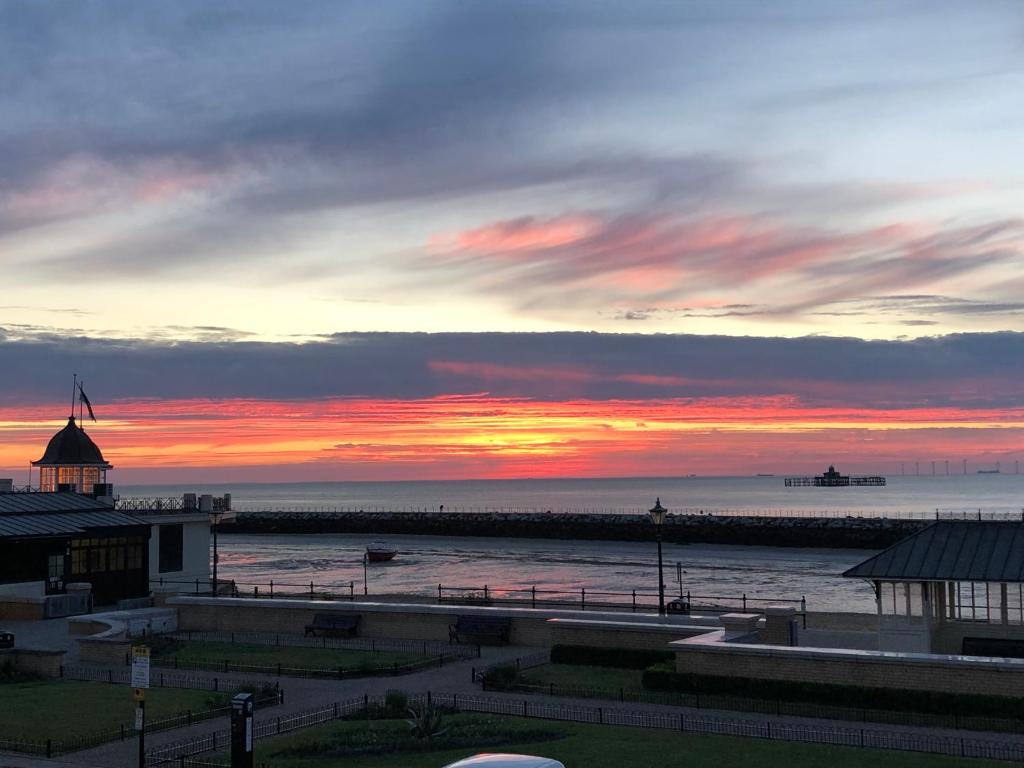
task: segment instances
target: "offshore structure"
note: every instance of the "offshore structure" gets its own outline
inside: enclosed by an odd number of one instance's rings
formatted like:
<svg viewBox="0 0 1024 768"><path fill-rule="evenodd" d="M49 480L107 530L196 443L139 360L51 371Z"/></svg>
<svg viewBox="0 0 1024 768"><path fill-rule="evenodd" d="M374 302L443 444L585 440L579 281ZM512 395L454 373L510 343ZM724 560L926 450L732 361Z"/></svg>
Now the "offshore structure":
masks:
<svg viewBox="0 0 1024 768"><path fill-rule="evenodd" d="M841 475L831 464L827 471L818 476L792 477L785 478L784 482L786 487L838 487L861 486L886 486L886 478L882 476L851 476Z"/></svg>

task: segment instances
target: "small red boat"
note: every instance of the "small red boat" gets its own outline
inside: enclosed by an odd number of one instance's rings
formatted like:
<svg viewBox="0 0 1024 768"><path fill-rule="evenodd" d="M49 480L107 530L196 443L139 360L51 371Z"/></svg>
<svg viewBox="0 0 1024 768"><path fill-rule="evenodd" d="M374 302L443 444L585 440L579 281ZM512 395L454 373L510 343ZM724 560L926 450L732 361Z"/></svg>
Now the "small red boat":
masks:
<svg viewBox="0 0 1024 768"><path fill-rule="evenodd" d="M368 545L366 549L366 557L369 562L384 562L392 560L397 554L397 550L387 544L376 542Z"/></svg>

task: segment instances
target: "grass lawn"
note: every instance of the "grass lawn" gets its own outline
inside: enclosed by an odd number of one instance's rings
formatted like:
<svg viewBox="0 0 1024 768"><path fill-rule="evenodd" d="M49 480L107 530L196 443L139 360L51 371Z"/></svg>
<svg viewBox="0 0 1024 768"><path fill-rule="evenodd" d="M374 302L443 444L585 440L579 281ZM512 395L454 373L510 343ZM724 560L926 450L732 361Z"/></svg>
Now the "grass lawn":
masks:
<svg viewBox="0 0 1024 768"><path fill-rule="evenodd" d="M583 665L555 664L547 664L525 670L520 674L519 682L530 685L549 685L596 689L604 689L615 692L622 689L628 692L646 692L641 683L643 671Z"/></svg>
<svg viewBox="0 0 1024 768"><path fill-rule="evenodd" d="M132 689L126 685L79 681L47 681L43 682L7 683L0 685L0 738L43 743L48 738L58 741L72 735L87 735L133 722L136 705L132 698ZM192 710L196 712L227 705L231 694L168 688L154 688L146 691L147 720L154 720Z"/></svg>
<svg viewBox="0 0 1024 768"><path fill-rule="evenodd" d="M512 752L545 756L562 761L569 768L623 768L627 766L667 768L749 768L753 766L782 766L786 768L864 768L936 768L962 766L973 768L1005 768L1006 763L945 757L913 753L768 741L728 737L691 735L670 731L563 723L531 719L473 714L447 715L443 724L450 731L479 728L481 733L505 732L507 741L452 749L436 749L372 755L342 755L335 745L357 738L361 744L373 743L375 735L386 738L388 732L404 733L408 728L403 720L359 721L339 722L257 744L255 762L268 768L333 768L342 764L347 768L435 768L479 752Z"/></svg>
<svg viewBox="0 0 1024 768"><path fill-rule="evenodd" d="M356 650L235 643L214 641L179 641L154 648L154 662L164 665L172 664L175 656L179 662L221 662L225 659L232 663L273 667L280 663L284 667L302 668L361 669L397 664L401 665L421 661L428 657L414 653L379 652Z"/></svg>

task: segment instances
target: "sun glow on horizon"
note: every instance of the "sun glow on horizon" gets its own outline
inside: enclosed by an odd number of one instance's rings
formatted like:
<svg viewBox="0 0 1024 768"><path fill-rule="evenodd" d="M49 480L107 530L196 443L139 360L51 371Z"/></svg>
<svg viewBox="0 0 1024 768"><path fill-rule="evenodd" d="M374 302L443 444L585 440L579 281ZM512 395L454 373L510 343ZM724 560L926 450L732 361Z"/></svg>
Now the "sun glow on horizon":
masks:
<svg viewBox="0 0 1024 768"><path fill-rule="evenodd" d="M880 467L910 456L941 458L1013 456L1024 437L1024 409L906 408L881 409L809 407L789 397L668 399L647 401L593 400L543 401L479 394L406 400L359 398L288 401L246 399L124 400L104 406L103 421L85 426L114 466L136 477L159 477L174 469L233 470L233 476L267 480L267 467L273 476L309 479L414 479L626 476L630 475L735 474L737 465L755 471L784 471L798 465L817 466L825 455L848 465ZM56 406L8 407L0 408L0 467L23 467L41 454L49 438L65 421L46 417Z"/></svg>

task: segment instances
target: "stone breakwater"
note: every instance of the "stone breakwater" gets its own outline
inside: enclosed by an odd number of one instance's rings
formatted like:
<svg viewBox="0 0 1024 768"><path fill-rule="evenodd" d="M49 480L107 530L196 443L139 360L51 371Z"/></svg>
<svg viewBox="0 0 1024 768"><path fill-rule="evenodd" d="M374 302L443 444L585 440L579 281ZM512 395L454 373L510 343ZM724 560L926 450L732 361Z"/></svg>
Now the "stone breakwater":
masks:
<svg viewBox="0 0 1024 768"><path fill-rule="evenodd" d="M621 514L390 512L238 512L236 523L222 527L222 533L274 534L318 534L323 533L390 534L516 538L578 539L620 541L652 541L655 534L653 525L646 516ZM662 528L665 542L824 548L882 549L928 525L929 521L876 518L813 518L692 515L670 515Z"/></svg>

